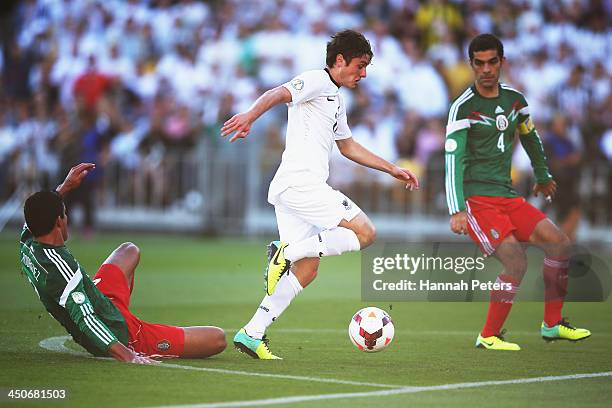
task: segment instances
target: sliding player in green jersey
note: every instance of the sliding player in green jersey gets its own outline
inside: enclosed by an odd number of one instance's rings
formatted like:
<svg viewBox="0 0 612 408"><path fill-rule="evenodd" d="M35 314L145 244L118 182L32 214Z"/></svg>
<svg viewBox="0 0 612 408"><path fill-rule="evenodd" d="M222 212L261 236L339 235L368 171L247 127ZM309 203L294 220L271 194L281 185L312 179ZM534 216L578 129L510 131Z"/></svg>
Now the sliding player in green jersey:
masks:
<svg viewBox="0 0 612 408"><path fill-rule="evenodd" d="M482 34L473 39L469 47L470 64L475 76L475 83L452 102L449 111L445 146L446 194L452 232L459 234L469 234L485 254L498 258L505 268L496 281L507 290L493 290L486 322L476 341L476 347L498 350L520 350L519 345L503 340L501 329L510 311L514 297L527 268L527 261L522 243L534 244L545 251L543 273L545 288L544 320L540 328L542 337L547 340L562 339L576 341L589 337L591 333L585 329L576 329L560 316L567 287L568 262L570 241L543 213L528 203L513 190L510 174L512 154L516 131L531 161L536 180L533 191L536 196L540 193L549 201L554 197L557 186L549 173L541 141L531 119L527 101L519 91L499 82L500 73L505 59L501 40L490 34Z"/></svg>
<svg viewBox="0 0 612 408"><path fill-rule="evenodd" d="M224 330L210 326L181 327L148 323L137 318L128 310L130 298L134 285L134 274L140 258L140 252L137 246L131 243L123 243L106 259L92 280L65 245L68 235L67 218L63 197L70 191L78 187L83 179L96 165L89 163L82 163L72 168L65 180L55 191L43 191L35 193L26 200L24 211L26 223L22 232L20 242L21 267L47 311L70 333L74 341L96 356L110 356L120 361L142 364L156 363L151 357L169 357L202 358L219 353L226 348Z"/></svg>

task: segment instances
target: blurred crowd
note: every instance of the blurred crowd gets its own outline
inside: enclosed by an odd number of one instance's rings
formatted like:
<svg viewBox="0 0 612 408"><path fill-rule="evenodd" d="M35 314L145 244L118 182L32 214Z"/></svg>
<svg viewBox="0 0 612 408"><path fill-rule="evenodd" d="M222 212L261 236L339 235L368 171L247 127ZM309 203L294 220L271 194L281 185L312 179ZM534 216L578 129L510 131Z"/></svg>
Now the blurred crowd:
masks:
<svg viewBox="0 0 612 408"><path fill-rule="evenodd" d="M350 123L355 139L390 161L406 163L416 169L429 187L431 197L443 188L442 150L449 102L473 81L465 52L470 39L482 32L493 32L503 40L507 59L503 80L526 93L532 115L546 146L553 173L572 193L562 201L567 206L557 211L569 213L579 206L581 171L603 179L605 195L609 185L609 164L612 157L612 29L612 2L607 0L346 0L203 1L187 0L24 0L1 16L0 155L0 200L9 196L19 185L41 173L43 187L49 187L77 161L95 161L102 170L108 163L117 163L123 171L136 171L143 176L136 184L147 186L165 206L163 187L150 181L161 178L170 156L174 165L191 156L199 142L222 148L219 126L233 114L247 108L261 92L288 80L301 71L325 67L325 44L332 33L347 28L363 31L372 44L375 54L366 79L355 92L346 92ZM262 143L269 152L281 151L285 113L281 112L268 121L266 134L252 137L251 143ZM331 181L342 187L368 178L383 183L374 173L363 172L335 157ZM519 187L528 177L530 166L519 148L515 156L515 178ZM94 189L97 179L88 180Z"/></svg>

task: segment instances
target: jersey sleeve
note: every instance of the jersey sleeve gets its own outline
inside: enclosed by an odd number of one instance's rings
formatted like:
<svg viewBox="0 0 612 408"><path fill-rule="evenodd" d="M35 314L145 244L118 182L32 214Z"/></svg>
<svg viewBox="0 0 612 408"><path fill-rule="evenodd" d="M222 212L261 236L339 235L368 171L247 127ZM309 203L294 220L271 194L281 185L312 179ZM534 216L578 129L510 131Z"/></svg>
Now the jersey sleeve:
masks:
<svg viewBox="0 0 612 408"><path fill-rule="evenodd" d="M468 130L470 126L469 120L464 112L461 108L456 108L454 103L450 108L446 131L445 152L445 188L448 208L450 215L466 210L463 188L464 166Z"/></svg>
<svg viewBox="0 0 612 408"><path fill-rule="evenodd" d="M346 108L344 101L341 95L339 95L339 107L336 122L333 127L334 135L334 140L338 140L347 139L352 137L352 133L348 125L347 117Z"/></svg>
<svg viewBox="0 0 612 408"><path fill-rule="evenodd" d="M84 287L82 274L80 268L76 268L76 272L63 260L57 255L52 255L51 259L53 263L57 263L47 279L48 283L49 293L60 306L66 309L70 318L79 329L80 332L85 336L97 347L102 350L108 350L118 339L113 333L98 317ZM49 284L50 278L56 282Z"/></svg>
<svg viewBox="0 0 612 408"><path fill-rule="evenodd" d="M533 124L526 99L522 96L522 101L525 105L519 110L518 127L520 141L530 159L537 183L542 184L551 180L552 176L549 171L543 145L538 133Z"/></svg>
<svg viewBox="0 0 612 408"><path fill-rule="evenodd" d="M293 105L309 101L309 100L313 99L321 94L327 85L325 76L320 73L327 75L324 71L314 71L309 71L302 73L283 85L291 94L292 100L288 105Z"/></svg>

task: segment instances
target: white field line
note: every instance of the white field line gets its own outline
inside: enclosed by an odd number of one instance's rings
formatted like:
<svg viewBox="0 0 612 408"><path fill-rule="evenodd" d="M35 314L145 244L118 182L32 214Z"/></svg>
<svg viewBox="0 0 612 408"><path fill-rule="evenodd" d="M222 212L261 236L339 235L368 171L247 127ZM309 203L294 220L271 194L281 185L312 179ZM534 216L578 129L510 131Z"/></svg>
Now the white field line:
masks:
<svg viewBox="0 0 612 408"><path fill-rule="evenodd" d="M486 386L520 384L581 379L612 376L612 371L595 373L575 374L560 376L552 376L491 381L445 384L433 386L405 386L369 383L323 378L274 374L261 373L191 366L167 363L162 363L154 367L161 367L220 373L226 374L275 378L341 384L346 385L367 386L393 389L377 391L296 396L257 400L169 406L168 408L215 408L272 405L324 400L372 397L379 397L431 391L439 391L481 387ZM65 353L83 357L92 357L87 353L71 349L65 346L65 343L71 336L57 336L40 341L39 346L50 351Z"/></svg>
<svg viewBox="0 0 612 408"><path fill-rule="evenodd" d="M506 380L445 384L433 386L407 387L396 389L364 392L344 393L313 395L284 397L278 398L243 401L198 404L180 405L161 407L159 408L221 408L232 407L263 406L313 401L356 398L379 397L433 391L440 391L481 387L488 386L522 384L583 379L589 378L606 377L612 376L612 371L604 372L541 377L527 378L522 378L510 380Z"/></svg>
<svg viewBox="0 0 612 408"><path fill-rule="evenodd" d="M405 386L401 385L382 384L367 382L362 382L329 378L325 378L279 374L274 374L242 371L191 366L178 364L166 363L160 364L155 367L163 367L190 370L212 372L224 374L240 375L256 377L263 377L284 379L315 382L328 383L347 385L364 386L378 388L402 388Z"/></svg>
<svg viewBox="0 0 612 408"><path fill-rule="evenodd" d="M240 375L245 376L284 379L290 380L316 382L370 387L377 388L401 388L405 386L401 385L396 385L354 381L329 378L275 374L234 370L193 366L169 363L162 363L151 367L157 367L179 369L196 371L211 372L221 374ZM94 357L87 353L71 349L65 346L65 342L70 339L70 336L60 336L44 339L38 345L46 350L69 354L82 357Z"/></svg>
<svg viewBox="0 0 612 408"><path fill-rule="evenodd" d="M478 335L478 330L473 330L469 331L465 330L460 331L458 330L439 330L428 331L418 330L399 330L395 329L395 334L420 336L425 335L439 335L443 336L447 335L456 336L473 336L475 340ZM270 329L270 333L278 332L283 333L313 333L348 334L348 325L347 330L339 329L323 328L319 329L313 328L274 328ZM509 330L508 335L510 338L512 334L521 335L534 335L539 338L539 326L530 331L515 331ZM612 333L601 333L597 332L596 336L612 336ZM238 331L239 329L226 328L227 333L232 333Z"/></svg>

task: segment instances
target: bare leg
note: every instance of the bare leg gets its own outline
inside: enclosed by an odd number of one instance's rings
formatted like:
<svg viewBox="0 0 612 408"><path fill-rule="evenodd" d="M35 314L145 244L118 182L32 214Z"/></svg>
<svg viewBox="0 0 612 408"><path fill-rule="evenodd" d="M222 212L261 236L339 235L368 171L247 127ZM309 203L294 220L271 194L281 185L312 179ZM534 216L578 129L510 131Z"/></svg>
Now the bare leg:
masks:
<svg viewBox="0 0 612 408"><path fill-rule="evenodd" d="M226 347L225 334L223 330L217 327L209 326L193 326L184 328L185 337L184 350L181 358L205 358L222 352ZM112 264L120 268L124 274L131 291L135 271L140 259L140 249L130 241L122 244L109 255L103 264Z"/></svg>
<svg viewBox="0 0 612 408"><path fill-rule="evenodd" d="M553 257L557 258L562 257L569 257L571 242L565 233L560 230L550 219L547 218L540 221L536 226L529 239L530 243L542 249L548 257Z"/></svg>
<svg viewBox="0 0 612 408"><path fill-rule="evenodd" d="M140 250L136 245L130 242L125 242L115 249L103 263L104 264L112 264L118 267L124 274L128 283L128 287L132 290L132 288L135 270L140 260Z"/></svg>
<svg viewBox="0 0 612 408"><path fill-rule="evenodd" d="M318 273L318 269L320 262L320 258L305 258L295 262L292 266L292 271L300 283L303 288L310 284L316 277Z"/></svg>
<svg viewBox="0 0 612 408"><path fill-rule="evenodd" d="M504 267L504 271L502 273L511 277L515 281L520 283L527 269L527 259L522 244L512 235L505 238L495 251L494 256L501 262Z"/></svg>
<svg viewBox="0 0 612 408"><path fill-rule="evenodd" d="M218 327L210 326L193 326L189 327L184 327L185 338L184 349L181 358L206 358L221 353L226 347L226 340L224 331Z"/></svg>
<svg viewBox="0 0 612 408"><path fill-rule="evenodd" d="M361 212L350 221L342 220L341 221L338 226L350 229L356 234L359 241L362 249L366 248L374 242L376 238L376 232L375 228L373 224L369 218L364 212Z"/></svg>

